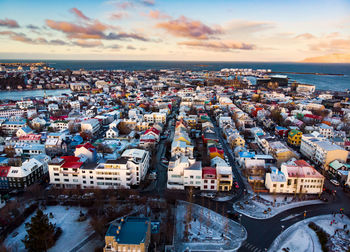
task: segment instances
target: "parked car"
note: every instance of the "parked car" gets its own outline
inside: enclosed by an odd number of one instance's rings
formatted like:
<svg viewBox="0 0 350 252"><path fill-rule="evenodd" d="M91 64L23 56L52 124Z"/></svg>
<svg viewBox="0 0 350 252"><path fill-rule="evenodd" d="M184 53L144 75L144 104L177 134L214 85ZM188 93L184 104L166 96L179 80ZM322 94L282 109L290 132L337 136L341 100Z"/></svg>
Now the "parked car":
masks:
<svg viewBox="0 0 350 252"><path fill-rule="evenodd" d="M331 182L331 183L336 186L339 186L341 184L336 180L333 179L329 181Z"/></svg>

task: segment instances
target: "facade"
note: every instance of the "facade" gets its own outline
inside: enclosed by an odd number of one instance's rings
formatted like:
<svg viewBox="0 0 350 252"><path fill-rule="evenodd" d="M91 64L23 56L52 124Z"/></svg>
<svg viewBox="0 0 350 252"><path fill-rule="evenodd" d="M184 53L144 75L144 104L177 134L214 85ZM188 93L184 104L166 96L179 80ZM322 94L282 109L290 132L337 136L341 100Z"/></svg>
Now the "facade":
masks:
<svg viewBox="0 0 350 252"><path fill-rule="evenodd" d="M348 156L348 151L345 150L341 147L328 141L321 141L316 143L316 149L314 159L315 162L320 165L326 170L330 169L329 168L329 165L332 161L337 160L346 163Z"/></svg>
<svg viewBox="0 0 350 252"><path fill-rule="evenodd" d="M297 160L292 162L282 164L280 172L277 168L273 169L271 173L266 173L265 182L265 186L269 191L270 193L305 194L321 194L323 191L324 177L313 167L303 160Z"/></svg>
<svg viewBox="0 0 350 252"><path fill-rule="evenodd" d="M288 161L289 160L294 157L294 158L296 157L296 153L295 153L286 146L286 145L279 141L275 141L277 142L270 142L269 145L269 153L276 159L277 163L278 166L284 162Z"/></svg>
<svg viewBox="0 0 350 252"><path fill-rule="evenodd" d="M47 172L45 165L41 162L34 158L33 158L23 162L21 166L11 166L11 168L7 176L10 190L11 189L24 189L24 188L29 186L41 179Z"/></svg>
<svg viewBox="0 0 350 252"><path fill-rule="evenodd" d="M119 137L119 130L115 127L111 127L113 128L109 128L106 132L106 138L114 139L118 137Z"/></svg>
<svg viewBox="0 0 350 252"><path fill-rule="evenodd" d="M301 131L294 129L290 131L289 130L288 137L288 143L291 145L296 146L300 146L301 143L302 133Z"/></svg>
<svg viewBox="0 0 350 252"><path fill-rule="evenodd" d="M127 217L126 219L122 218L120 224L111 224L105 236L105 243L104 252L134 251L147 252L151 238L151 222L149 218Z"/></svg>
<svg viewBox="0 0 350 252"><path fill-rule="evenodd" d="M11 168L10 166L0 166L0 190L8 190L9 188L8 177L7 177L9 172Z"/></svg>
<svg viewBox="0 0 350 252"><path fill-rule="evenodd" d="M219 157L216 157L211 160L211 166L215 168L216 168L217 174L217 187L219 191L230 191L232 188L233 180L232 167L227 164L223 159Z"/></svg>
<svg viewBox="0 0 350 252"><path fill-rule="evenodd" d="M1 126L4 133L8 135L11 135L16 132L21 128L27 125L25 121L5 121Z"/></svg>
<svg viewBox="0 0 350 252"><path fill-rule="evenodd" d="M86 144L78 145L76 147L76 151L75 149L74 155L77 157L85 156L89 162L95 162L97 158L97 154L96 149L94 146L89 143L84 143Z"/></svg>
<svg viewBox="0 0 350 252"><path fill-rule="evenodd" d="M100 123L99 123L98 119L90 119L81 122L81 131L84 132L88 132L94 135L95 134L99 131L100 127Z"/></svg>

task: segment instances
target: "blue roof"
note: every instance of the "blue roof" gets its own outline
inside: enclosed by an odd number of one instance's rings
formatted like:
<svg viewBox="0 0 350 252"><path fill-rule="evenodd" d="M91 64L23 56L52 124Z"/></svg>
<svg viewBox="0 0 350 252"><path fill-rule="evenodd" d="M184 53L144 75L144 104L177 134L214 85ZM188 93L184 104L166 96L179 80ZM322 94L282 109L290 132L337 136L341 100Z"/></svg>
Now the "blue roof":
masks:
<svg viewBox="0 0 350 252"><path fill-rule="evenodd" d="M253 152L239 152L239 156L245 158L251 158L255 157L255 153Z"/></svg>
<svg viewBox="0 0 350 252"><path fill-rule="evenodd" d="M276 126L276 129L279 130L289 130L287 128L280 126Z"/></svg>
<svg viewBox="0 0 350 252"><path fill-rule="evenodd" d="M110 225L108 230L106 234L106 236L114 236L115 240L118 244L138 244L143 243L145 242L148 229L148 226L150 222L150 219L148 218L129 217L119 224L120 225L112 224ZM117 234L118 229L119 225L121 227L119 230L119 234Z"/></svg>

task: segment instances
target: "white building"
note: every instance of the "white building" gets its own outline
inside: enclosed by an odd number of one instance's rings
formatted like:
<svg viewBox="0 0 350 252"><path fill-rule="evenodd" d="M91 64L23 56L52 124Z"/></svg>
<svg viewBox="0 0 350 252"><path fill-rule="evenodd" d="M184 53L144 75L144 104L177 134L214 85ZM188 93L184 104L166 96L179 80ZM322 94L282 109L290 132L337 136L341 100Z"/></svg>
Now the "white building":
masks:
<svg viewBox="0 0 350 252"><path fill-rule="evenodd" d="M334 134L333 127L330 126L322 123L318 128L318 129L320 133L320 134L329 139L332 138L333 138Z"/></svg>
<svg viewBox="0 0 350 252"><path fill-rule="evenodd" d="M81 122L81 131L84 132L88 132L94 135L95 134L99 131L100 127L100 124L98 120L96 119L90 119Z"/></svg>

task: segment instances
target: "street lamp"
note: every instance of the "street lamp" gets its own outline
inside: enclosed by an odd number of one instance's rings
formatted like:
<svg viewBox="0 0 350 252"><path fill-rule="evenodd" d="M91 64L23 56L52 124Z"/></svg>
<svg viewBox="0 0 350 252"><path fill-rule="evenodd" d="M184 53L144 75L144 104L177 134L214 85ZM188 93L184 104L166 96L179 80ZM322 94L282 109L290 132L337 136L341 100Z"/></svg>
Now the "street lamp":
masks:
<svg viewBox="0 0 350 252"><path fill-rule="evenodd" d="M284 225L281 225L281 234L282 234L284 229Z"/></svg>

